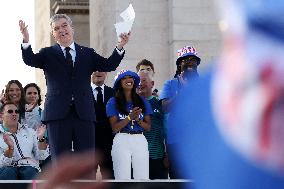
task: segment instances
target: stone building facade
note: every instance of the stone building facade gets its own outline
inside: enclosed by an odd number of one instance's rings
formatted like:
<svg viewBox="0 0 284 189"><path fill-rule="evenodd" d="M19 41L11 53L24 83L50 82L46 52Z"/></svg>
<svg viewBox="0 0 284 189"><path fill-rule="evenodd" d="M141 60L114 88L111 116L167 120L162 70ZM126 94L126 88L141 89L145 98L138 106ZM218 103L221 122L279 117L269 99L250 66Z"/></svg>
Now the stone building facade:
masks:
<svg viewBox="0 0 284 189"><path fill-rule="evenodd" d="M66 13L73 19L75 30L75 39L77 43L92 47L100 54L104 56L109 56L114 48L117 41L114 24L122 20L119 15L131 2L135 10L136 16L133 26L131 38L129 42L126 46L126 55L118 69L128 69L135 70L135 66L140 60L145 58L154 63L156 73L155 76L155 84L156 88L161 89L165 80L172 78L176 70L175 62L178 49L186 45L192 45L196 47L202 60L201 66L201 70L211 63L219 54L221 45L221 38L218 26L218 21L215 14L214 1L206 0L107 0L35 0L36 29L36 51L43 47L52 45L54 42L50 34L49 18L56 13ZM42 72L37 71L37 81L45 93L45 81ZM114 76L116 72L108 74L107 83L112 86Z"/></svg>

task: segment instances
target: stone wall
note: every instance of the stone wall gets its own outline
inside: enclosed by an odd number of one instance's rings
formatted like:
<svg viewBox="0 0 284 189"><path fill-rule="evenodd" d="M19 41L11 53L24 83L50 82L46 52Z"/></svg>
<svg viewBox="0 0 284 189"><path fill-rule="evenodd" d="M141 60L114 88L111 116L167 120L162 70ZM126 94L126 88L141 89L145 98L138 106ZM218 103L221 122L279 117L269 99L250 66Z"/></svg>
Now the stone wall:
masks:
<svg viewBox="0 0 284 189"><path fill-rule="evenodd" d="M135 71L135 66L141 59L145 58L154 63L156 73L155 76L155 86L159 89L161 89L165 80L172 78L176 69L175 62L178 49L186 45L192 45L196 47L202 60L202 64L200 69L204 69L206 65L218 56L221 44L219 31L217 25L217 20L215 15L213 2L208 0L131 0L90 0L90 45L103 55L106 56L110 55L116 43L116 34L113 24L118 21L122 21L119 15L131 2L135 10L136 18L132 30L132 35L130 40L126 47L126 55L118 69L129 69ZM115 72L108 75L107 84L112 85Z"/></svg>
<svg viewBox="0 0 284 189"><path fill-rule="evenodd" d="M136 12L136 18L133 26L131 39L125 48L127 53L118 69L129 69L135 71L135 66L141 59L145 58L154 63L156 73L155 76L155 84L156 88L161 89L165 80L172 78L176 69L175 63L177 50L186 45L192 45L196 47L202 60L200 70L204 70L219 54L221 45L221 37L217 25L217 20L215 14L214 1L206 0L109 0L89 0L89 14L70 14L74 22L75 30L75 40L79 43L84 45L93 47L98 53L104 56L109 56L112 52L117 42L114 24L122 20L119 15L131 2ZM51 45L53 41L49 33L49 27L48 22L50 17L53 13L51 8L54 4L55 0L46 1L36 0L36 50L43 47ZM40 83L42 88L44 89L45 82L41 72L37 72L37 78ZM117 71L108 74L107 84L112 86L114 76ZM63 1L67 3L73 1ZM78 6L78 11L82 8Z"/></svg>

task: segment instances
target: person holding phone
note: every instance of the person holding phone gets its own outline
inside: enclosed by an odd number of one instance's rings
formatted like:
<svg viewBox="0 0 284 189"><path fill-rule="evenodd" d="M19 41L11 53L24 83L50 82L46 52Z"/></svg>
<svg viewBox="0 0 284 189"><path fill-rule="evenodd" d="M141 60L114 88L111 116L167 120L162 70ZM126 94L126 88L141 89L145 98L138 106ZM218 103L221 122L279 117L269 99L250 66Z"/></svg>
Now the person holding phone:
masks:
<svg viewBox="0 0 284 189"><path fill-rule="evenodd" d="M198 78L199 74L197 69L201 61L197 51L193 46L185 46L177 51L178 57L176 63L177 69L176 73L175 78L166 81L160 94L160 99L162 102L163 111L166 113L166 121L172 108L176 98L180 90L186 86L189 81ZM176 128L170 128L166 123L166 133L167 137L166 138L168 155L171 162L170 166L169 175L171 179L181 179L181 175L177 172L179 171L175 168L175 164L173 161L174 158L172 157L174 153L170 152L175 148L174 146L175 142L173 139L171 130Z"/></svg>
<svg viewBox="0 0 284 189"><path fill-rule="evenodd" d="M44 134L46 130L45 126L38 127L36 131L28 127L24 124L21 124L18 122L20 117L20 112L17 105L12 102L5 102L0 109L0 116L3 122L0 126L0 180L29 180L33 179L36 174L41 171L39 164L39 160L45 160L49 155L47 146L46 142L44 138Z"/></svg>

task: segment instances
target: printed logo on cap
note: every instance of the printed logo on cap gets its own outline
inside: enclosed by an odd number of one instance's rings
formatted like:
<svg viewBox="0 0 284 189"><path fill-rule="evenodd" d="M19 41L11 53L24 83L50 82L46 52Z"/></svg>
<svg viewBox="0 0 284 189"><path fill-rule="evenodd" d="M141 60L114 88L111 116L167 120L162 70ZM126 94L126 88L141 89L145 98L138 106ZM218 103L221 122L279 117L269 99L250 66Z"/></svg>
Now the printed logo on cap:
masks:
<svg viewBox="0 0 284 189"><path fill-rule="evenodd" d="M186 46L178 50L177 55L178 53L178 58L182 57L186 54L192 54L197 56L198 53L194 47L190 46Z"/></svg>

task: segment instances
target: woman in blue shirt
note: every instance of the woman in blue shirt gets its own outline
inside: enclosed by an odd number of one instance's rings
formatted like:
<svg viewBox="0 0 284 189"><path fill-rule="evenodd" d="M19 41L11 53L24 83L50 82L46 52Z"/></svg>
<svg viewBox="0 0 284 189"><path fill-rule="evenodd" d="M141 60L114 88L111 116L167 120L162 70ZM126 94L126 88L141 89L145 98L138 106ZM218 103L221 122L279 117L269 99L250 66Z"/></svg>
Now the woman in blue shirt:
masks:
<svg viewBox="0 0 284 189"><path fill-rule="evenodd" d="M150 118L152 111L150 104L146 99L139 96L136 92L136 88L138 87L140 80L138 75L134 72L126 70L121 70L115 78L114 88L115 92L115 96L109 100L106 107L107 115L109 118L112 129L116 134L113 141L112 152L111 151L112 157L115 179L131 179L131 163L133 168L133 175L134 179L149 179L149 160L148 143L142 131L149 131L151 127Z"/></svg>

